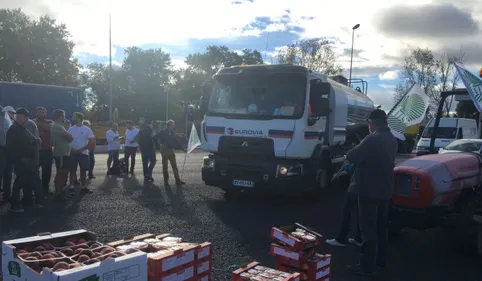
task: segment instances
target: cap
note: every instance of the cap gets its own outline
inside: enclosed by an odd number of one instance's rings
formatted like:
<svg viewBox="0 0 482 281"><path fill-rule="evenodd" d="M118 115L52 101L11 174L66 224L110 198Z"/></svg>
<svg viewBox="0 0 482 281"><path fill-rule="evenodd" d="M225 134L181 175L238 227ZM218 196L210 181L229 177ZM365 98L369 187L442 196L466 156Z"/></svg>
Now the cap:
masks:
<svg viewBox="0 0 482 281"><path fill-rule="evenodd" d="M5 106L7 107L4 107L2 111L5 112L15 112L14 108L10 106Z"/></svg>
<svg viewBox="0 0 482 281"><path fill-rule="evenodd" d="M18 115L19 114L27 116L31 116L31 115L27 109L23 108L19 108L14 112Z"/></svg>
<svg viewBox="0 0 482 281"><path fill-rule="evenodd" d="M384 111L380 109L374 109L370 114L368 119L371 120L383 120L387 119L387 115L386 115L385 111Z"/></svg>

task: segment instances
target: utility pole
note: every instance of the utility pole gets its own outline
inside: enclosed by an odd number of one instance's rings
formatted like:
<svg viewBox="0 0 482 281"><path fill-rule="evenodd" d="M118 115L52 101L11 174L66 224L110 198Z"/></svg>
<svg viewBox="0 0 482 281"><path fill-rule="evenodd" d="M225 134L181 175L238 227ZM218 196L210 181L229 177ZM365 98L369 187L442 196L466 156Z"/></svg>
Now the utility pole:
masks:
<svg viewBox="0 0 482 281"><path fill-rule="evenodd" d="M111 21L111 15L109 12L109 120L112 121L113 119L113 115L112 88L112 50Z"/></svg>

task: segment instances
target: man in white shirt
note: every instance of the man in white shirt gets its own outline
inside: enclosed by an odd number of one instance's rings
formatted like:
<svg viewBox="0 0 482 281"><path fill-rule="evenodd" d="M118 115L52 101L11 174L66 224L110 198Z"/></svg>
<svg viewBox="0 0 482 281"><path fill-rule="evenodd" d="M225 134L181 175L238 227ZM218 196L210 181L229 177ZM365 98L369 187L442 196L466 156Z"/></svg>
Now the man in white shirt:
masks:
<svg viewBox="0 0 482 281"><path fill-rule="evenodd" d="M110 174L110 170L112 167L116 167L118 166L119 158L119 153L121 145L121 139L124 138L119 136L118 128L118 124L117 123L113 123L111 127L106 133L106 139L108 143L108 153L107 168L108 174Z"/></svg>
<svg viewBox="0 0 482 281"><path fill-rule="evenodd" d="M87 172L89 168L89 147L94 143L95 139L94 135L91 129L83 124L84 117L82 113L76 112L73 116L73 121L75 125L71 126L68 131L72 135L73 139L71 146L72 149L71 154L71 175L76 175L77 167L78 165L80 168L80 180L82 192L87 193L92 193L92 191L87 188ZM75 185L76 176L71 176L70 181L71 187Z"/></svg>
<svg viewBox="0 0 482 281"><path fill-rule="evenodd" d="M137 136L139 132L139 129L135 127L132 121L128 121L127 124L127 129L125 133L125 152L124 159L126 164L126 168L129 168L129 158L131 159L131 163L129 171L130 175L134 173L135 161L138 145L137 140Z"/></svg>

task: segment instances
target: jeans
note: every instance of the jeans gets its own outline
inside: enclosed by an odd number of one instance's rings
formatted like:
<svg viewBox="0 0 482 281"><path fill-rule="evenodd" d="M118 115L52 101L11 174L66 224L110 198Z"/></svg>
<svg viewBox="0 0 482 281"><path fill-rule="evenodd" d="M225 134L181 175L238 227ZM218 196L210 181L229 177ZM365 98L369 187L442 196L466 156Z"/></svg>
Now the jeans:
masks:
<svg viewBox="0 0 482 281"><path fill-rule="evenodd" d="M341 224L338 236L337 236L336 240L341 243L346 244L351 224L352 213L355 209L356 213L357 227L355 239L357 241L362 241L361 236L359 225L358 214L358 196L352 192L348 192L345 194L345 198L343 206Z"/></svg>
<svg viewBox="0 0 482 281"><path fill-rule="evenodd" d="M88 173L89 177L92 177L93 175L93 170L95 165L95 161L94 150L89 150L89 166Z"/></svg>
<svg viewBox="0 0 482 281"><path fill-rule="evenodd" d="M39 161L40 167L42 171L41 176L42 186L44 190L44 192L48 192L49 190L49 186L52 174L53 154L53 153L52 149L41 149L39 152Z"/></svg>
<svg viewBox="0 0 482 281"><path fill-rule="evenodd" d="M11 162L8 158L7 154L3 147L1 148L0 149L0 184L2 184L3 192L3 200L8 201L10 198L12 187L11 185L12 183L13 166Z"/></svg>
<svg viewBox="0 0 482 281"><path fill-rule="evenodd" d="M108 151L108 158L107 163L108 169L109 169L113 167L117 167L119 162L119 150L112 150Z"/></svg>
<svg viewBox="0 0 482 281"><path fill-rule="evenodd" d="M162 166L164 181L167 182L169 181L169 177L168 166L169 162L170 162L174 175L176 182L180 181L179 173L177 165L176 157L175 152L173 149L169 149L161 152L162 158Z"/></svg>
<svg viewBox="0 0 482 281"><path fill-rule="evenodd" d="M124 160L125 160L126 165L126 169L128 169L129 167L129 158L131 159L130 168L130 171L133 171L135 166L135 160L137 152L137 147L131 147L125 146Z"/></svg>
<svg viewBox="0 0 482 281"><path fill-rule="evenodd" d="M14 163L14 168L16 176L14 181L12 193L11 198L11 207L14 208L19 206L20 200L20 190L23 189L24 199L23 197L24 204L29 205L33 205L32 190L35 195L36 203L39 204L44 204L44 196L38 169L38 165L27 162L21 160Z"/></svg>
<svg viewBox="0 0 482 281"><path fill-rule="evenodd" d="M141 151L141 155L143 167L143 173L145 177L152 177L152 173L156 163L157 162L156 157L156 152L154 151Z"/></svg>
<svg viewBox="0 0 482 281"><path fill-rule="evenodd" d="M383 200L366 197L358 197L358 203L360 227L363 241L363 243L361 251L360 264L362 270L368 272L374 272L376 265L386 266L387 253L388 249L388 232L389 200Z"/></svg>

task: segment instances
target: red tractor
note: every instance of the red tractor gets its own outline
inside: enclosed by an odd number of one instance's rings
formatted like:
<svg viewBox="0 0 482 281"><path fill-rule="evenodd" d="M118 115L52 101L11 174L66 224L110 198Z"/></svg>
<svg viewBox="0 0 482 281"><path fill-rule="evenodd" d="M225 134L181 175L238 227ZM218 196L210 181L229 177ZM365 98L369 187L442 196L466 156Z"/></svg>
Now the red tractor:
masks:
<svg viewBox="0 0 482 281"><path fill-rule="evenodd" d="M395 192L393 197L390 218L391 233L397 232L403 228L425 229L436 227L447 227L453 230L458 237L455 241L460 241L462 248L482 257L482 156L474 153L460 153L438 154L432 148L431 153L406 160L395 168ZM441 106L443 106L446 97L452 95L462 95L463 91L442 92ZM439 119L437 118L433 134L435 135Z"/></svg>

